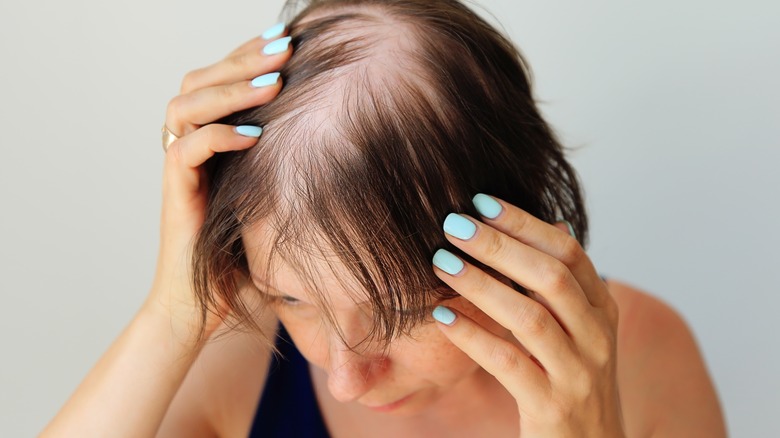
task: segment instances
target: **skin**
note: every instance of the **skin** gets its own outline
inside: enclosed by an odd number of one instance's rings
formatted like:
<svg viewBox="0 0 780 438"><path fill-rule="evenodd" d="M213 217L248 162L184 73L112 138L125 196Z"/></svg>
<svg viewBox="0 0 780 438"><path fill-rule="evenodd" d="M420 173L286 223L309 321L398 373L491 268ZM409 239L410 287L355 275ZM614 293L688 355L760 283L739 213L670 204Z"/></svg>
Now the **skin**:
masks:
<svg viewBox="0 0 780 438"><path fill-rule="evenodd" d="M560 228L527 220L522 211L504 204L504 213L495 221L470 217L479 228L475 237L465 242L447 236L456 246L538 293L526 301L513 291L514 307L496 306L495 302L508 298L499 280L481 283L479 270L467 268L454 277L430 268L463 296L445 303L459 315L452 327L433 322L420 328L413 340L398 340L386 355L371 347L356 357L344 349L325 325L315 331L300 321L317 319L316 314L279 307L257 315L267 334L279 318L286 321L298 346L312 363L312 377L320 406L334 436L517 436L520 428L525 436L574 435L679 436L725 436L725 427L715 391L691 332L673 309L647 294L615 280L603 285L585 255ZM269 353L256 335L238 332L203 345L191 339L200 317L189 286L186 262L190 243L201 226L208 182L203 179L201 165L215 153L252 147L257 140L237 134L231 126L210 123L237 110L270 102L281 89L283 81L257 90L248 86L251 78L278 70L291 55L292 49L270 57L260 54L267 41L254 37L220 62L186 74L180 94L170 102L165 124L178 136L165 157L160 253L153 287L145 306L82 383L41 436L246 436L266 377ZM333 287L334 310L352 340L365 331L365 315ZM221 308L207 319L206 336L228 332L223 318L230 310ZM375 412L367 407L412 394L406 403L391 412ZM279 289L306 299L304 290L294 283L277 284ZM503 308L513 308L533 317L508 319L500 314ZM479 339L504 349L504 354L486 354ZM261 242L248 237L247 247L262 248ZM503 264L515 257L525 261L509 268ZM249 302L257 292L247 285L244 291ZM529 361L526 352L532 352L539 362ZM310 340L323 340L316 349ZM621 396L615 401L615 386ZM581 404L590 397L595 403Z"/></svg>
<svg viewBox="0 0 780 438"><path fill-rule="evenodd" d="M506 280L488 279L481 271L469 265L454 277L432 266L433 272L464 296L443 303L459 315L452 327L433 322L419 327L413 339L398 339L386 353L372 345L358 355L345 348L290 270L282 265L273 289L268 287L262 274L255 274L256 287L272 294L299 300L297 305L278 303L271 310L284 323L300 351L312 365L311 372L320 405L335 436L405 433L409 436L439 434L444 423L452 436L486 433L484 418L494 418L495 436L517 436L520 429L533 436L557 435L638 436L691 436L690 431L708 432L707 436L723 436L725 432L717 398L689 329L672 309L640 291L614 281L608 290L582 249L561 224L554 226L534 219L521 210L500 200L504 210L495 220L470 218L478 227L477 235L465 242L447 235L454 245L535 292L533 301L508 289ZM337 320L351 341L361 340L367 329L365 307L355 303L322 268L322 281L328 288ZM258 260L265 260L262 224L244 237L252 272L261 273ZM214 422L217 430L244 430L251 421L252 410L238 409L250 416ZM499 314L504 307L536 316L534 324L512 324L513 318ZM407 396L403 404L389 412L376 412L368 407L387 404ZM244 57L261 47L256 40L237 50L233 56ZM216 66L203 70L199 76L207 78ZM257 69L243 78L270 71ZM528 360L529 350L539 362ZM249 69L250 62L235 64ZM617 368L617 357L624 366Z"/></svg>
<svg viewBox="0 0 780 438"><path fill-rule="evenodd" d="M335 329L328 324L323 314L290 267L280 262L272 287L261 275L253 275L259 293L270 294L273 312L285 326L302 355L313 365L313 371L319 382L324 380L333 400L355 407L357 412L370 413L366 408L386 405L408 396L413 396L404 405L393 411L394 415L413 416L422 412L433 403L457 396L458 392L450 393L453 387L472 388L463 392L475 396L479 394L487 375L483 369L453 343L431 322L423 324L415 329L411 336L404 336L391 343L387 352L379 345L361 346L356 352L346 348ZM318 280L328 292L339 325L348 337L347 342L352 346L365 337L372 324L366 302L357 303L342 289L333 273L326 273L336 265L319 262L321 275ZM506 330L465 299L455 298L444 302L477 321L499 336L507 336ZM254 232L248 233L244 238L248 262L259 272L267 254L263 249L265 227L257 227ZM492 392L481 395L491 397Z"/></svg>
<svg viewBox="0 0 780 438"><path fill-rule="evenodd" d="M479 231L467 243L447 235L453 244L507 276L537 292L531 301L512 291L510 307L495 304L506 297L505 281L492 280L471 288L484 277L470 265L454 278L432 266L432 270L463 296L444 303L459 316L451 327L434 322L420 327L413 340L399 339L385 355L370 346L358 356L346 349L321 318L294 275L277 275L276 295L287 294L302 301L300 306L275 305L272 313L285 324L299 349L312 365L312 377L319 402L334 436L399 436L438 436L446 429L450 436L517 436L519 429L532 436L556 435L639 436L725 436L725 429L714 389L689 329L674 310L643 292L617 282L602 283L584 252L561 227L538 222L517 208L503 203L503 214L494 220L472 218ZM247 356L246 350L257 347L256 339L238 335L226 344L210 348L199 357L205 373L189 375L180 393L208 393L221 403L192 405L194 397L176 397L165 427L184 417L172 436L194 418L207 419L199 430L212 430L216 436L245 436L252 419L253 408L265 377L266 354ZM269 58L257 55L266 41L254 38L223 61L190 74L179 105L173 105L170 116L181 126L196 126L231 110L271 100L282 84L259 90L245 90L246 79L276 70L291 55L291 50ZM332 292L333 309L351 341L362 338L367 326L364 310L343 293L326 274L322 279ZM264 256L261 226L244 238L253 272L261 272L256 262ZM535 309L537 324L514 326L498 313L502 308ZM412 395L392 412L376 412L368 408L393 401ZM480 338L508 353L496 355L478 347ZM183 156L201 146L194 138L180 147ZM521 257L523 263L507 268L506 261ZM540 361L529 361L524 347ZM558 317L572 331L562 331ZM224 379L228 369L236 379ZM557 358L548 351L563 352Z"/></svg>
<svg viewBox="0 0 780 438"><path fill-rule="evenodd" d="M450 340L499 380L516 401L520 417L520 430L533 436L625 436L616 372L616 348L618 317L617 304L576 239L558 228L545 223L514 206L499 200L502 212L495 218L468 218L477 228L473 237L464 241L447 234L447 239L461 249L515 281L534 291L533 298L520 295L467 262L462 270L452 276L437 268L435 274L509 330L526 351L517 347L516 343L496 336L466 315L456 313L455 320L439 326Z"/></svg>

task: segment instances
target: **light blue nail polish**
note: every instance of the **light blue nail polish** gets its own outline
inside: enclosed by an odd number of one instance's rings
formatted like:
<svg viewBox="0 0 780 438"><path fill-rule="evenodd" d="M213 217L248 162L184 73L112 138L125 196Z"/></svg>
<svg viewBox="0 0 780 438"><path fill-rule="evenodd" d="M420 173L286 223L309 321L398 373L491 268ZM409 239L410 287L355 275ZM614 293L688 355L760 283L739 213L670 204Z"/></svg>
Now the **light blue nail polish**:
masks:
<svg viewBox="0 0 780 438"><path fill-rule="evenodd" d="M443 225L443 228L445 232L459 239L464 240L470 239L476 233L476 225L472 222L463 216L455 213L450 213L446 218Z"/></svg>
<svg viewBox="0 0 780 438"><path fill-rule="evenodd" d="M450 252L444 249L438 249L434 255L433 259L433 263L435 266L451 275L455 275L462 271L465 265L459 258Z"/></svg>
<svg viewBox="0 0 780 438"><path fill-rule="evenodd" d="M576 238L576 234L574 229L571 223L568 221L564 219L561 219L561 222L565 223L568 229L569 234L573 237Z"/></svg>
<svg viewBox="0 0 780 438"><path fill-rule="evenodd" d="M488 218L493 219L497 217L502 211L502 205L493 198L485 194L479 193L473 197L472 201L474 205L481 215Z"/></svg>
<svg viewBox="0 0 780 438"><path fill-rule="evenodd" d="M263 131L261 127L254 126L248 125L241 125L236 127L235 126L235 131L239 134L244 136L253 137L260 137Z"/></svg>
<svg viewBox="0 0 780 438"><path fill-rule="evenodd" d="M270 73L259 76L255 78L251 81L251 85L256 88L268 86L272 85L277 83L280 73L275 71L274 73Z"/></svg>
<svg viewBox="0 0 780 438"><path fill-rule="evenodd" d="M292 37L288 36L273 41L267 44L263 49L263 53L266 55L273 55L281 53L287 50Z"/></svg>
<svg viewBox="0 0 780 438"><path fill-rule="evenodd" d="M443 306L437 306L432 313L433 318L438 321L442 323L447 325L451 325L456 319L456 315L449 309Z"/></svg>
<svg viewBox="0 0 780 438"><path fill-rule="evenodd" d="M285 22L281 22L274 25L266 30L261 34L262 38L268 40L276 37L283 33L285 26Z"/></svg>

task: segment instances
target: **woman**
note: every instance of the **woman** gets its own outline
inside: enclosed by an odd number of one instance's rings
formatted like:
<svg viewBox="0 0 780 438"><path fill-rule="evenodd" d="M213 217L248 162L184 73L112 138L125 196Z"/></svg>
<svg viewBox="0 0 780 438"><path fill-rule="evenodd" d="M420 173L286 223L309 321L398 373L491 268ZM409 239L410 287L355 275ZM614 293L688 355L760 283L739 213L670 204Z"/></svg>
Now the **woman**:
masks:
<svg viewBox="0 0 780 438"><path fill-rule="evenodd" d="M645 293L599 275L583 250L587 237L587 219L576 175L563 156L563 148L534 105L527 71L517 49L490 26L455 0L315 0L285 25L277 25L235 50L224 61L189 73L168 109L161 244L155 281L145 304L44 432L44 436L534 436L724 436L725 428L714 389L689 329L673 310Z"/></svg>

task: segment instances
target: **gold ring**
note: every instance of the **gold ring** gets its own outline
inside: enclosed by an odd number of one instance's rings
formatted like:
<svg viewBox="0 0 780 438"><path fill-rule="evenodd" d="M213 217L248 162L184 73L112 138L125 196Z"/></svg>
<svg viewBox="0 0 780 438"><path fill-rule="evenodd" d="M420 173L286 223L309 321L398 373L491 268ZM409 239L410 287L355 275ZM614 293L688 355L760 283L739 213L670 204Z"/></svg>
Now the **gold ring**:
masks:
<svg viewBox="0 0 780 438"><path fill-rule="evenodd" d="M166 153L171 143L180 138L174 134L169 130L165 124L164 124L162 128L162 145L163 149Z"/></svg>

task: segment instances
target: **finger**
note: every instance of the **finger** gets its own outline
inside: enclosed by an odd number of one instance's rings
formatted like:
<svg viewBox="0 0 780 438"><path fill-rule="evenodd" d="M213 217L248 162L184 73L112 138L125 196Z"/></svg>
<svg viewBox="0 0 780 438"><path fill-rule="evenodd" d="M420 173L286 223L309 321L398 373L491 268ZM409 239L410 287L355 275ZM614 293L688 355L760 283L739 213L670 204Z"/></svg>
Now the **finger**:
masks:
<svg viewBox="0 0 780 438"><path fill-rule="evenodd" d="M482 194L478 194L473 199L474 204L485 223L519 241L551 256L560 261L567 266L582 289L589 302L594 306L599 307L604 303L607 298L608 292L591 261L575 237L569 225L556 226L543 221L515 206L495 197Z"/></svg>
<svg viewBox="0 0 780 438"><path fill-rule="evenodd" d="M227 125L211 124L200 128L188 135L176 140L170 145L166 155L165 165L166 171L166 180L174 185L174 190L195 191L199 189L200 177L199 167L216 153L244 149L255 145L262 132L260 127L243 126L237 127Z"/></svg>
<svg viewBox="0 0 780 438"><path fill-rule="evenodd" d="M461 313L439 305L434 311L433 315L439 328L450 341L463 351L502 384L518 402L518 406L538 406L545 401L550 390L549 380L542 369L530 358L521 352L516 346L485 329L469 318Z"/></svg>
<svg viewBox="0 0 780 438"><path fill-rule="evenodd" d="M448 215L444 223L445 234L447 239L465 252L517 283L533 291L542 298L542 302L566 329L570 334L576 331L589 330L595 327L595 316L579 284L566 266L558 260L499 231L468 216L453 213Z"/></svg>
<svg viewBox="0 0 780 438"><path fill-rule="evenodd" d="M285 23L277 23L264 31L259 35L249 40L242 44L227 55L226 58L251 51L260 50L266 44L271 41L287 36L288 29Z"/></svg>
<svg viewBox="0 0 780 438"><path fill-rule="evenodd" d="M195 90L211 86L228 84L244 80L248 80L265 73L278 71L288 61L292 54L291 37L284 37L271 41L263 41L262 46L233 55L209 66L194 70L185 75L181 88L181 94L185 94Z"/></svg>
<svg viewBox="0 0 780 438"><path fill-rule="evenodd" d="M202 125L208 124L225 116L247 108L262 105L271 101L279 94L283 85L281 77L278 73L270 73L261 76L252 81L242 81L235 83L204 88L185 94L177 96L171 100L167 108L166 125L169 129L178 135L182 136L194 131Z"/></svg>
<svg viewBox="0 0 780 438"><path fill-rule="evenodd" d="M462 260L448 251L440 248L434 256L434 271L436 275L461 295L514 335L528 352L539 360L543 367L551 374L560 375L566 372L576 355L573 343L553 315L540 303L523 295L477 267ZM460 265L464 266L454 276L446 270L452 271Z"/></svg>

